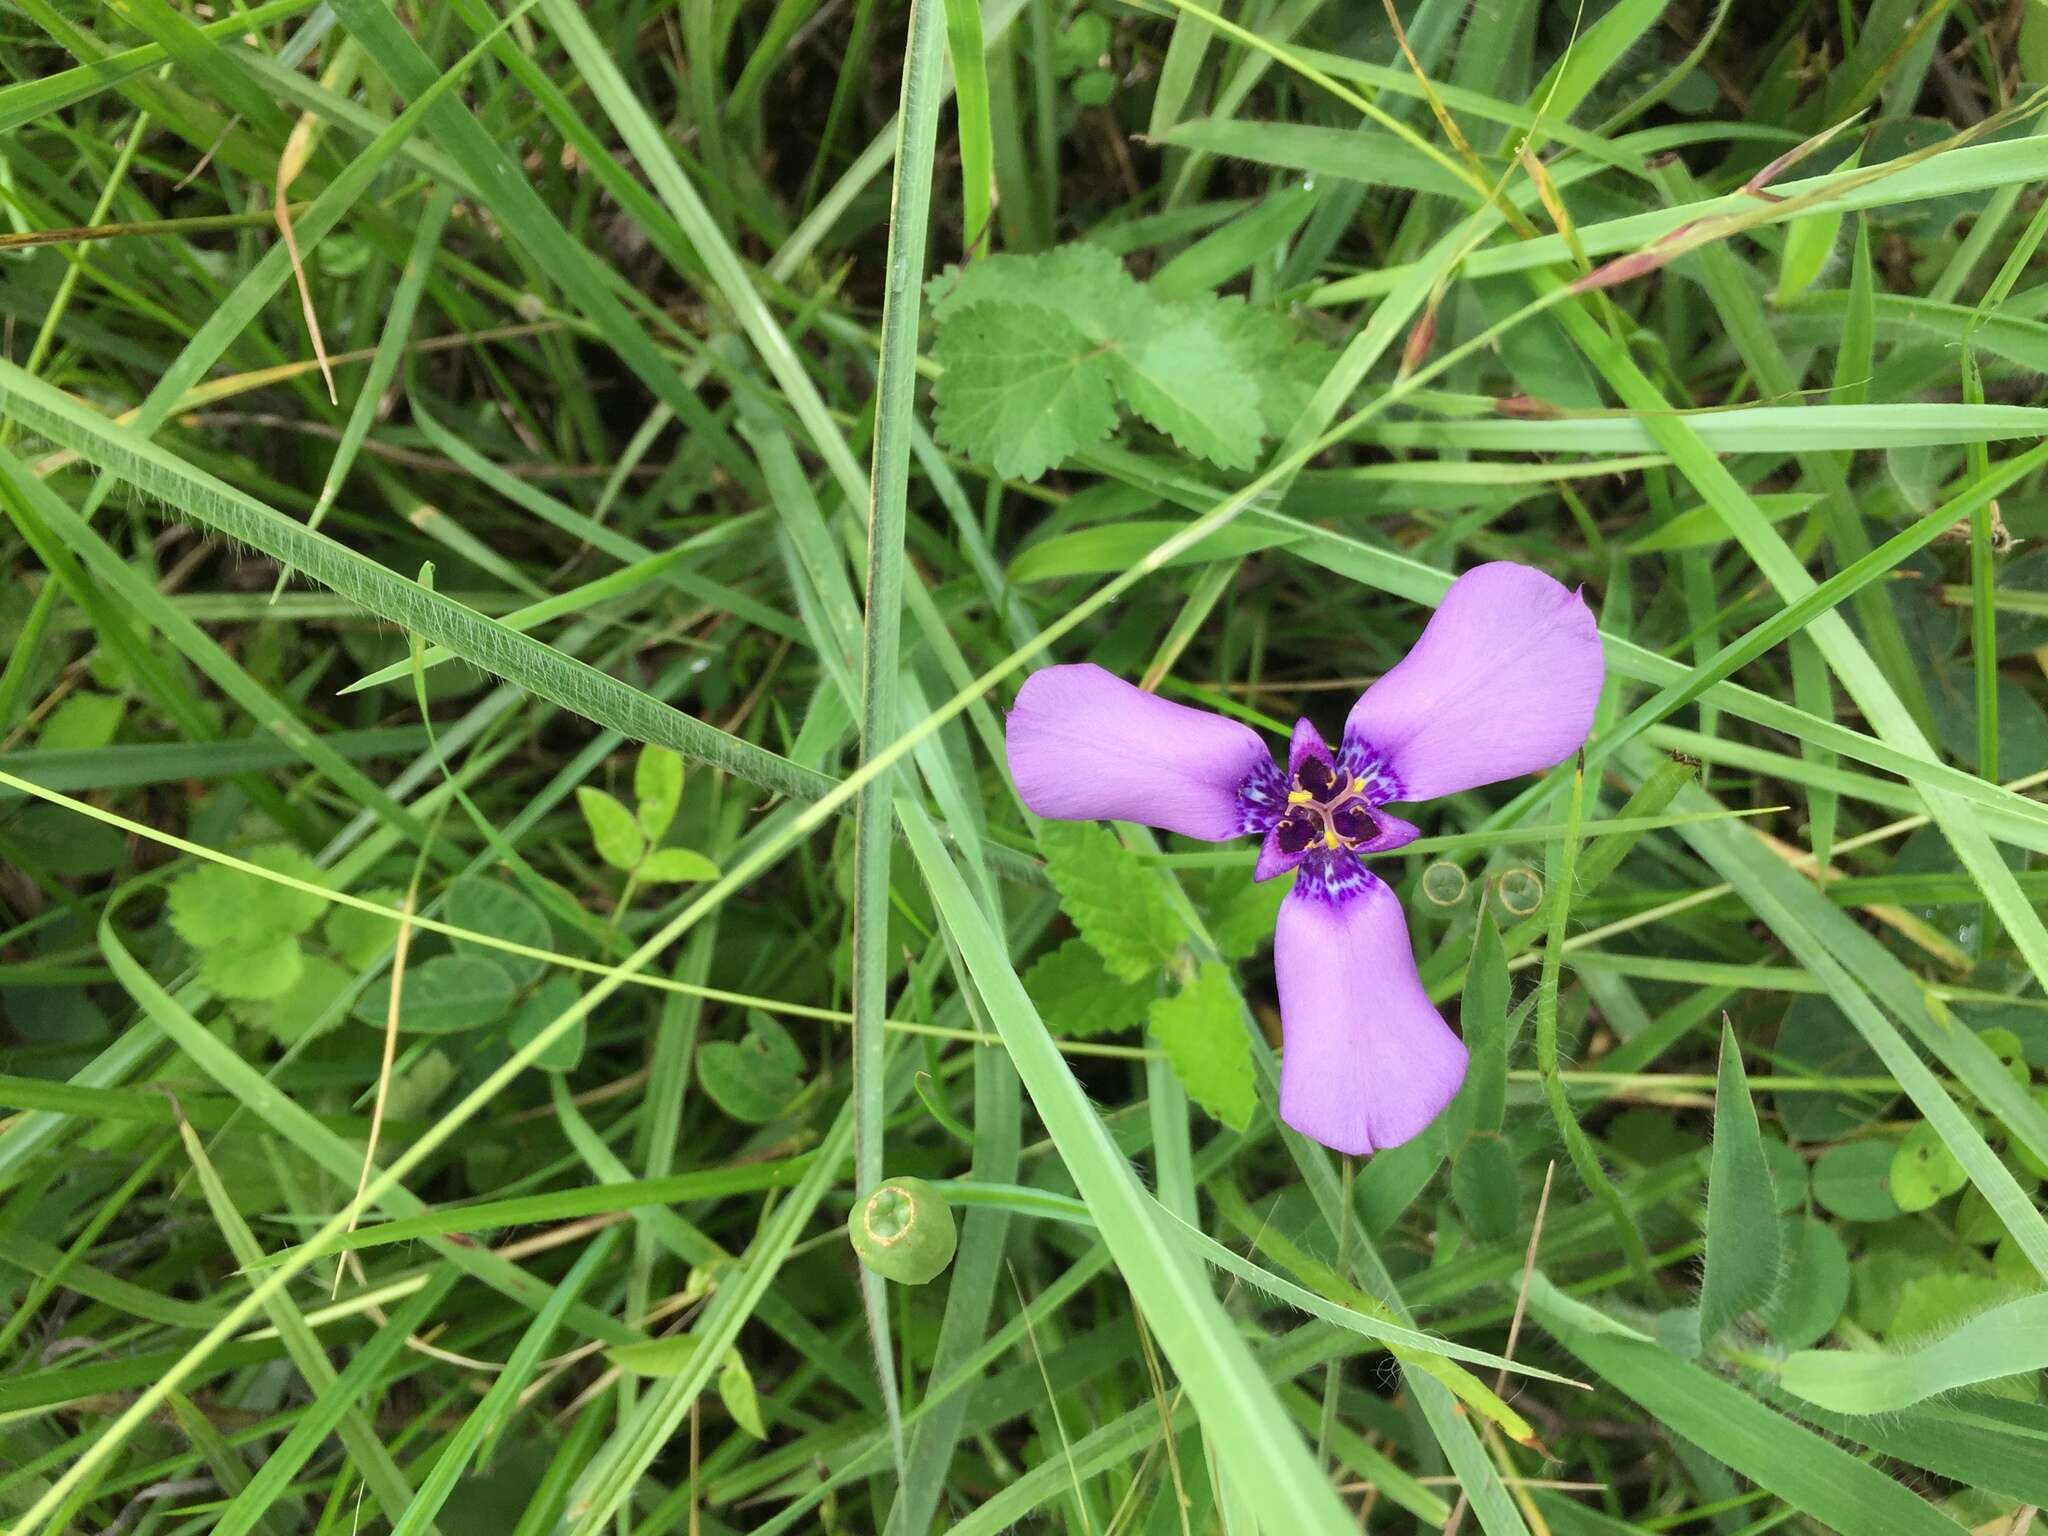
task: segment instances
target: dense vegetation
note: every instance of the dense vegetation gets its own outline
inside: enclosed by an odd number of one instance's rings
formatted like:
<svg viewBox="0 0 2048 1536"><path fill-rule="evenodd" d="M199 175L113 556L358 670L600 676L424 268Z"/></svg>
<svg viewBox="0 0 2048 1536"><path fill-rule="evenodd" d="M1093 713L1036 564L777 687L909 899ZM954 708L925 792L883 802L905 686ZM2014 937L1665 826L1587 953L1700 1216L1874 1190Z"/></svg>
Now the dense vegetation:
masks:
<svg viewBox="0 0 2048 1536"><path fill-rule="evenodd" d="M9 1535L230 1533L1211 1532L2010 1534L2048 1500L2048 922L2048 530L2042 0L1537 3L1117 0L17 1L0 9L0 1518ZM1373 866L1401 898L1424 984L1472 1051L1466 1087L1426 1134L1364 1160L1336 1156L1278 1123L1273 920L1285 882L1253 883L1254 848L1029 816L1008 773L1002 712L1031 668L1082 660L1283 739L1302 714L1333 738L1355 693L1404 654L1457 571L1518 560L1583 590L1606 640L1607 684L1586 752L1548 772L1418 808L1423 837Z"/></svg>

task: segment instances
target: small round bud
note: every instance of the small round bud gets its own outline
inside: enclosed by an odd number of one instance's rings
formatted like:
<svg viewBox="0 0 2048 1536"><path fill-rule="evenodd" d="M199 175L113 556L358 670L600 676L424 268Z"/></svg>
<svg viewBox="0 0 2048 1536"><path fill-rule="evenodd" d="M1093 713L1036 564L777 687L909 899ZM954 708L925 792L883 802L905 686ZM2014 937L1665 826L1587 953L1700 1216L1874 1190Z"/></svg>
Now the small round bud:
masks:
<svg viewBox="0 0 2048 1536"><path fill-rule="evenodd" d="M1533 868L1526 865L1510 867L1499 876L1496 889L1500 904L1507 913L1516 918L1524 918L1533 914L1542 903L1544 892L1543 881Z"/></svg>
<svg viewBox="0 0 2048 1536"><path fill-rule="evenodd" d="M1441 908L1450 908L1460 905L1465 899L1468 892L1469 882L1463 870L1456 864L1442 860L1433 862L1423 869L1420 880L1421 895L1432 905Z"/></svg>
<svg viewBox="0 0 2048 1536"><path fill-rule="evenodd" d="M882 1183L855 1205L848 1222L849 1239L862 1264L889 1280L919 1286L937 1277L951 1263L957 1245L957 1229L951 1209L935 1187L919 1178L898 1176Z"/></svg>

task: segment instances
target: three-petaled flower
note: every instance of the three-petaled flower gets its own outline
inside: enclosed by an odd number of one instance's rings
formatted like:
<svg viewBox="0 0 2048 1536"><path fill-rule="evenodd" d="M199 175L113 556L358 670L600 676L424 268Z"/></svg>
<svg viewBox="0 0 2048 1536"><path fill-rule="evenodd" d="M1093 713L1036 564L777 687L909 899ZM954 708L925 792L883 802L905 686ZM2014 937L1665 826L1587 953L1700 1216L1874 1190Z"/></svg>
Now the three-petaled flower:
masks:
<svg viewBox="0 0 2048 1536"><path fill-rule="evenodd" d="M1421 985L1399 900L1362 857L1403 848L1420 834L1386 805L1428 800L1551 767L1573 755L1586 740L1605 675L1596 623L1581 597L1539 570L1502 561L1477 567L1454 582L1411 651L1356 700L1334 755L1306 718L1294 730L1284 777L1258 734L1243 723L1158 698L1091 664L1052 666L1028 677L1007 720L1007 755L1020 794L1033 813L1053 819L1125 819L1208 842L1261 835L1256 880L1299 870L1276 920L1275 965L1283 1032L1281 1115L1293 1128L1334 1149L1360 1155L1402 1144L1425 1130L1460 1089L1468 1055Z"/></svg>

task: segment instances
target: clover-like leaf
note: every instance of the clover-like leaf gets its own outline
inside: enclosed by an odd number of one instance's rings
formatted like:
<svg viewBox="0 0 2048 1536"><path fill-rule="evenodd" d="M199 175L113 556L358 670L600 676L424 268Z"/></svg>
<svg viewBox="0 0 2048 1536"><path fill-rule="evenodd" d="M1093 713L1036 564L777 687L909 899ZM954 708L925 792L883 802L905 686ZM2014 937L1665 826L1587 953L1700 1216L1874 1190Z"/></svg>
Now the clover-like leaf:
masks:
<svg viewBox="0 0 2048 1536"><path fill-rule="evenodd" d="M1889 1178L1895 1150L1890 1143L1881 1140L1852 1141L1829 1149L1813 1164L1812 1189L1817 1202L1836 1217L1849 1222L1885 1222L1901 1213L1891 1192Z"/></svg>
<svg viewBox="0 0 2048 1536"><path fill-rule="evenodd" d="M1889 1169L1889 1191L1901 1210L1911 1212L1927 1209L1969 1182L1967 1173L1933 1125L1923 1122L1913 1127L1899 1143Z"/></svg>
<svg viewBox="0 0 2048 1536"><path fill-rule="evenodd" d="M446 1054L439 1050L429 1050L393 1077L386 1103L387 1120L404 1120L422 1116L456 1079L457 1070Z"/></svg>
<svg viewBox="0 0 2048 1536"><path fill-rule="evenodd" d="M684 774L682 758L673 750L653 744L644 746L636 762L634 790L638 803L637 820L648 841L657 843L673 822L680 803Z"/></svg>
<svg viewBox="0 0 2048 1536"><path fill-rule="evenodd" d="M719 866L702 854L686 848L674 847L659 849L648 855L638 870L639 879L648 883L683 883L716 879L720 873Z"/></svg>
<svg viewBox="0 0 2048 1536"><path fill-rule="evenodd" d="M1980 1040L1998 1059L2018 1087L2026 1088L2031 1080L2031 1068L2026 1056L2024 1044L2016 1033L2003 1027L1994 1027L1978 1031Z"/></svg>
<svg viewBox="0 0 2048 1536"><path fill-rule="evenodd" d="M647 841L633 813L620 801L605 791L582 786L577 791L577 799L599 856L612 867L629 872L637 867L646 850Z"/></svg>
<svg viewBox="0 0 2048 1536"><path fill-rule="evenodd" d="M2048 1164L2029 1147L2015 1137L2010 1143L2009 1149L2013 1158L2028 1174L2037 1179L2048 1180ZM2034 1102L2048 1113L2048 1085L2034 1091Z"/></svg>
<svg viewBox="0 0 2048 1536"><path fill-rule="evenodd" d="M1843 1241L1827 1223L1810 1216L1794 1215L1784 1218L1782 1248L1787 1268L1772 1300L1759 1316L1775 1341L1785 1349L1798 1349L1814 1344L1832 1330L1847 1304L1850 1282L1850 1262Z"/></svg>

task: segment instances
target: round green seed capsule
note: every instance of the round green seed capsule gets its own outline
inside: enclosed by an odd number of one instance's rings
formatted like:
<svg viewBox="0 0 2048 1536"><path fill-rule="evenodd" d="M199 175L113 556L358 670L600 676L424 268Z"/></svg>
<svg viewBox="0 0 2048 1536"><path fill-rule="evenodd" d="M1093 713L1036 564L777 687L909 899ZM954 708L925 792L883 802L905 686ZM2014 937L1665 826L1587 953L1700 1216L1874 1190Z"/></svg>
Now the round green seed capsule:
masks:
<svg viewBox="0 0 2048 1536"><path fill-rule="evenodd" d="M1420 887L1424 899L1437 908L1458 907L1465 899L1470 884L1464 872L1457 864L1439 860L1426 866L1421 876Z"/></svg>
<svg viewBox="0 0 2048 1536"><path fill-rule="evenodd" d="M1510 916L1518 919L1530 916L1541 906L1544 892L1543 882L1534 869L1526 865L1518 865L1508 869L1500 875L1496 888L1499 903Z"/></svg>
<svg viewBox="0 0 2048 1536"><path fill-rule="evenodd" d="M947 1203L934 1186L914 1177L895 1177L884 1182L855 1205L848 1221L849 1238L862 1263L885 1278L904 1284L923 1285L943 1272L954 1257L957 1241L956 1223Z"/></svg>

